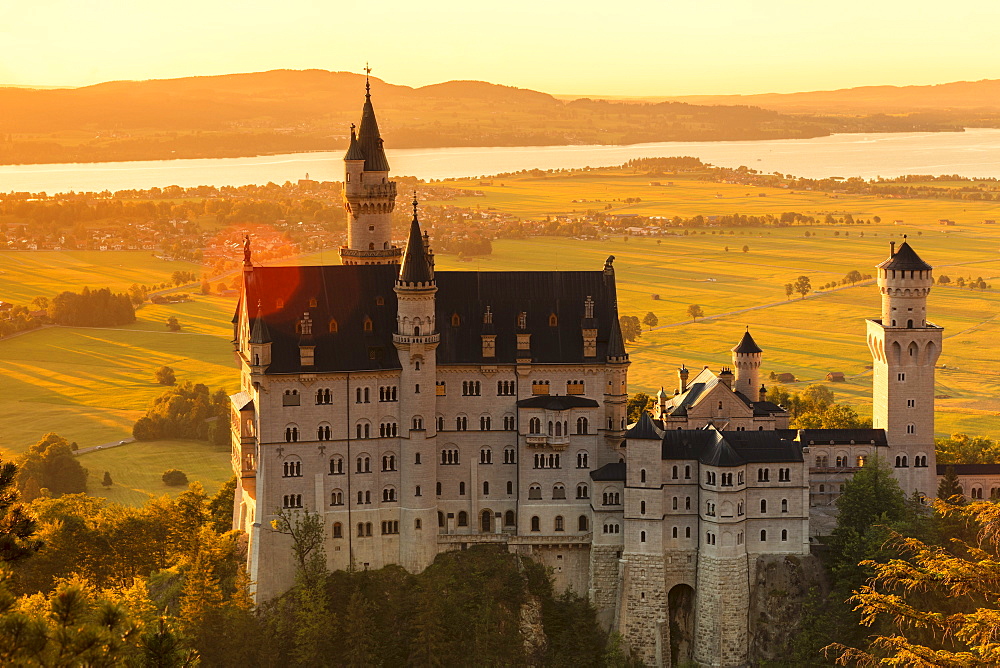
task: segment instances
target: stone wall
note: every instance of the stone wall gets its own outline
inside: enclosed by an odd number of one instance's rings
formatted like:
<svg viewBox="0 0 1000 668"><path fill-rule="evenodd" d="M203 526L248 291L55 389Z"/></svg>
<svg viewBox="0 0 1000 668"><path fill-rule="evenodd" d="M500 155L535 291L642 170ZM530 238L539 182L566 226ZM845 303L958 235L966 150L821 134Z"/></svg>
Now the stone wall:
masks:
<svg viewBox="0 0 1000 668"><path fill-rule="evenodd" d="M615 628L617 623L620 580L620 570L619 555L622 549L618 546L593 545L590 550L590 581L589 598L592 605L596 608L598 621L604 629L610 629Z"/></svg>
<svg viewBox="0 0 1000 668"><path fill-rule="evenodd" d="M745 555L721 558L706 556L703 550L698 557L698 586L695 591L696 601L696 632L694 654L695 661L705 666L741 666L746 664L748 653L747 617L749 600L748 559Z"/></svg>
<svg viewBox="0 0 1000 668"><path fill-rule="evenodd" d="M664 665L664 653L669 661L669 651L663 652L669 645L669 638L664 637L667 619L667 597L665 584L663 555L631 554L624 556L622 595L619 628L633 656L647 665Z"/></svg>

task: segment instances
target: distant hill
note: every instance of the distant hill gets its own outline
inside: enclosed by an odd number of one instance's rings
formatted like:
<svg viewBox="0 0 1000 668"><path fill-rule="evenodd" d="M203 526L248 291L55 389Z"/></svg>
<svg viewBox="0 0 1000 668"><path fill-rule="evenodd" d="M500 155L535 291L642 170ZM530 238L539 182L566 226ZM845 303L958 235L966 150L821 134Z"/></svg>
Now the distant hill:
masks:
<svg viewBox="0 0 1000 668"><path fill-rule="evenodd" d="M104 161L237 156L345 148L351 123L358 122L364 95L364 75L312 69L140 81L115 81L79 88L41 89L0 87L0 164ZM903 116L837 116L840 91L779 96L708 97L656 102L619 101L583 98L567 101L542 92L475 81L452 81L415 88L372 79L371 88L385 142L394 148L576 144L625 144L660 141L742 140L818 137L835 132L890 132L924 130L959 130L965 125L1000 124L1000 116L960 119L938 113ZM936 98L970 101L990 83L994 102L999 81L923 88L948 89ZM809 113L792 114L766 107L773 99L786 101L789 112L804 109ZM845 91L859 101L860 92L880 88ZM889 93L870 93L870 99L884 99ZM794 103L795 95L819 101Z"/></svg>
<svg viewBox="0 0 1000 668"><path fill-rule="evenodd" d="M1000 80L982 80L973 82L964 81L932 85L894 86L869 86L834 90L778 94L685 96L662 98L695 104L752 105L784 112L802 113L894 113L918 111L979 110L1000 110Z"/></svg>

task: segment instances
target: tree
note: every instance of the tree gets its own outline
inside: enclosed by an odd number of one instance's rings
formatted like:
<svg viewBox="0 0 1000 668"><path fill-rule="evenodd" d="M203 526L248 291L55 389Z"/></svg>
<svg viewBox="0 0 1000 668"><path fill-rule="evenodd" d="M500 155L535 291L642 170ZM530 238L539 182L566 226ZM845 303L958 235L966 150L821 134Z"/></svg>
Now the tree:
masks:
<svg viewBox="0 0 1000 668"><path fill-rule="evenodd" d="M827 649L843 665L945 666L951 667L1000 665L1000 645L995 641L1000 633L1000 567L1000 505L989 502L978 502L963 506L950 505L939 499L932 503L937 516L980 527L979 535L970 541L952 537L950 546L939 546L899 531L891 531L890 539L902 556L885 563L870 560L862 563L873 570L873 577L854 591L851 601L861 615L861 625L878 629L864 649L833 642Z"/></svg>
<svg viewBox="0 0 1000 668"><path fill-rule="evenodd" d="M704 313L702 307L696 304L690 304L687 309L687 313L692 319L696 321L700 317L704 317Z"/></svg>
<svg viewBox="0 0 1000 668"><path fill-rule="evenodd" d="M155 375L156 382L162 385L172 386L176 384L176 378L174 370L168 366L162 366L156 370Z"/></svg>
<svg viewBox="0 0 1000 668"><path fill-rule="evenodd" d="M651 410L655 404L654 398L642 392L640 392L630 396L627 402L627 412L626 416L628 424L634 423L638 421L642 412Z"/></svg>
<svg viewBox="0 0 1000 668"><path fill-rule="evenodd" d="M658 319L656 315L652 312L648 312L643 319L642 323L648 326L650 330L655 327L658 323Z"/></svg>
<svg viewBox="0 0 1000 668"><path fill-rule="evenodd" d="M110 472L106 471L105 470L101 485L105 487L109 487L113 485L113 481Z"/></svg>
<svg viewBox="0 0 1000 668"><path fill-rule="evenodd" d="M34 537L37 524L35 519L19 501L19 495L15 483L18 470L16 465L10 462L4 463L0 459L0 564L18 562L32 555L41 548L42 542Z"/></svg>
<svg viewBox="0 0 1000 668"><path fill-rule="evenodd" d="M946 439L935 439L935 447L937 454L937 461L941 464L986 464L1000 461L1000 442L984 437L971 437L963 433L957 433Z"/></svg>
<svg viewBox="0 0 1000 668"><path fill-rule="evenodd" d="M748 245L744 245L742 248L742 252L744 253L748 253L749 251L749 247Z"/></svg>
<svg viewBox="0 0 1000 668"><path fill-rule="evenodd" d="M175 332L180 331L181 327L178 320L175 316L171 316L167 319L166 324L167 328Z"/></svg>
<svg viewBox="0 0 1000 668"><path fill-rule="evenodd" d="M943 274L941 275L940 275L938 279L938 283L941 285L947 285L951 283L951 278L947 275Z"/></svg>
<svg viewBox="0 0 1000 668"><path fill-rule="evenodd" d="M201 294L206 295L211 294L211 286L207 278L202 280L200 287Z"/></svg>
<svg viewBox="0 0 1000 668"><path fill-rule="evenodd" d="M633 342L641 336L641 326L639 322L638 317L623 315L619 319L623 339L628 342Z"/></svg>
<svg viewBox="0 0 1000 668"><path fill-rule="evenodd" d="M211 498L208 508L210 524L215 531L222 533L231 530L233 526L233 501L238 481L237 476L233 475L227 482L222 485L215 496Z"/></svg>
<svg viewBox="0 0 1000 668"><path fill-rule="evenodd" d="M945 474L939 482L937 493L937 497L942 500L951 503L964 503L964 492L959 482L954 466L948 465L945 470Z"/></svg>
<svg viewBox="0 0 1000 668"><path fill-rule="evenodd" d="M87 471L75 456L68 441L54 433L48 433L38 442L30 447L20 460L17 480L19 489L27 502L41 495L41 490L48 489L50 495L57 496L87 491Z"/></svg>
<svg viewBox="0 0 1000 668"><path fill-rule="evenodd" d="M811 291L811 285L809 277L803 275L803 276L798 277L794 285L794 291L799 293L804 300L805 295Z"/></svg>
<svg viewBox="0 0 1000 668"><path fill-rule="evenodd" d="M188 479L185 473L177 469L169 469L164 472L161 478L164 483L170 486L188 485Z"/></svg>
<svg viewBox="0 0 1000 668"><path fill-rule="evenodd" d="M786 299L790 299L791 295L795 292L795 287L793 283L786 283L785 288Z"/></svg>
<svg viewBox="0 0 1000 668"><path fill-rule="evenodd" d="M304 579L310 582L324 573L326 560L323 548L324 540L324 523L321 514L303 510L282 508L275 513L275 518L271 523L272 530L290 537L292 541L293 553L299 571Z"/></svg>

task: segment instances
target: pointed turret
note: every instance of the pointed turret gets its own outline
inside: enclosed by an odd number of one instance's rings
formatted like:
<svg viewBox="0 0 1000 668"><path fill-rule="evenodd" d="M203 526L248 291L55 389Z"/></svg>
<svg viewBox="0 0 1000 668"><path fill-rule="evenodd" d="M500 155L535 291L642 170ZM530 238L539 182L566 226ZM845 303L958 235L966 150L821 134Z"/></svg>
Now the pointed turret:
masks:
<svg viewBox="0 0 1000 668"><path fill-rule="evenodd" d="M252 326L249 342L253 344L263 344L272 342L271 336L268 328L262 316L262 311L258 305L258 311Z"/></svg>
<svg viewBox="0 0 1000 668"><path fill-rule="evenodd" d="M344 159L346 161L364 160L365 156L357 139L356 132L356 127L353 123L351 126L351 135L349 147Z"/></svg>
<svg viewBox="0 0 1000 668"><path fill-rule="evenodd" d="M747 328L738 344L731 349L733 365L736 371L735 382L735 390L741 392L749 401L755 401L755 393L759 385L759 376L763 350L756 343Z"/></svg>
<svg viewBox="0 0 1000 668"><path fill-rule="evenodd" d="M389 172L389 165L384 150L382 140L371 100L370 87L370 82L366 80L366 96L361 123L358 134L358 143L365 160L364 170L368 172Z"/></svg>
<svg viewBox="0 0 1000 668"><path fill-rule="evenodd" d="M414 195L413 204L413 214L408 239L404 253L398 280L401 285L422 285L431 283L434 279L434 274L428 259L428 253L425 249L424 240L421 233L417 211L418 202Z"/></svg>

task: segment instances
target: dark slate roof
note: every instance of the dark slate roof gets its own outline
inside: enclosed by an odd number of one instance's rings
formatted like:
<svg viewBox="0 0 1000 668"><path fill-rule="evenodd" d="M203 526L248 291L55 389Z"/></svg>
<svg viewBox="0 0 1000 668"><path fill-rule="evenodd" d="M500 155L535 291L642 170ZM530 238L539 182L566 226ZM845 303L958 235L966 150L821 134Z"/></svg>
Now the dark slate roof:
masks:
<svg viewBox="0 0 1000 668"><path fill-rule="evenodd" d="M354 160L364 160L364 155L358 142L357 139L354 126L352 124L351 131L351 137L349 147L344 159L345 161Z"/></svg>
<svg viewBox="0 0 1000 668"><path fill-rule="evenodd" d="M607 464L591 472L590 477L596 481L625 481L626 477L626 464L622 462Z"/></svg>
<svg viewBox="0 0 1000 668"><path fill-rule="evenodd" d="M625 437L629 439L658 440L662 439L663 430L654 425L652 419L647 411L643 410L637 423L627 430Z"/></svg>
<svg viewBox="0 0 1000 668"><path fill-rule="evenodd" d="M779 431L719 431L713 428L697 430L667 430L663 433L661 456L663 460L697 460L704 464L712 466L736 466L749 463L786 462L803 462L801 446Z"/></svg>
<svg viewBox="0 0 1000 668"><path fill-rule="evenodd" d="M945 464L937 464L936 469L937 475L946 475L946 470L950 465L954 470L957 475L1000 475L1000 464L955 464L951 465Z"/></svg>
<svg viewBox="0 0 1000 668"><path fill-rule="evenodd" d="M881 429L802 429L798 430L784 430L796 435L791 436L804 446L817 445L821 446L833 444L837 445L854 444L869 444L873 443L877 446L887 446L885 431Z"/></svg>
<svg viewBox="0 0 1000 668"><path fill-rule="evenodd" d="M377 122L371 101L370 92L366 92L366 99L363 109L362 118L358 134L358 143L365 160L364 171L389 171L389 165L384 150Z"/></svg>
<svg viewBox="0 0 1000 668"><path fill-rule="evenodd" d="M597 361L605 360L613 323L617 322L614 276L601 271L553 272L436 272L436 314L441 342L437 350L437 364L482 364L482 313L490 306L496 333L496 363L515 363L517 315L526 311L532 358L537 363L581 363L592 358L584 358L582 324L587 296L594 298L597 324ZM270 374L300 372L299 336L294 329L307 310L312 318L316 361L310 372L344 371L400 368L392 337L396 326L397 304L394 288L399 269L397 265L255 267L248 274L243 304L261 304L261 313L272 339ZM337 333L328 331L331 318L337 320ZM372 332L363 332L365 319L372 320ZM548 325L551 313L557 315L557 326ZM457 314L459 325L452 325L452 316ZM318 304L310 308L311 298Z"/></svg>
<svg viewBox="0 0 1000 668"><path fill-rule="evenodd" d="M254 318L249 341L256 344L270 343L271 339L268 327L258 311L258 316Z"/></svg>
<svg viewBox="0 0 1000 668"><path fill-rule="evenodd" d="M933 268L921 259L905 240L894 254L878 265L878 268L890 270L919 271L931 270Z"/></svg>
<svg viewBox="0 0 1000 668"><path fill-rule="evenodd" d="M765 416L772 415L776 413L784 413L787 411L773 402L765 401L756 401L751 402L754 416Z"/></svg>
<svg viewBox="0 0 1000 668"><path fill-rule="evenodd" d="M399 280L405 284L426 284L433 280L433 271L428 261L416 211L416 199L414 199L414 213L410 228L409 235L403 257L399 276Z"/></svg>
<svg viewBox="0 0 1000 668"><path fill-rule="evenodd" d="M516 405L520 408L533 408L557 411L568 410L572 408L595 407L601 405L595 400L583 397L573 396L561 396L540 395L517 401Z"/></svg>
<svg viewBox="0 0 1000 668"><path fill-rule="evenodd" d="M763 353L762 349L757 345L747 329L739 343L730 351L740 354L746 354Z"/></svg>

